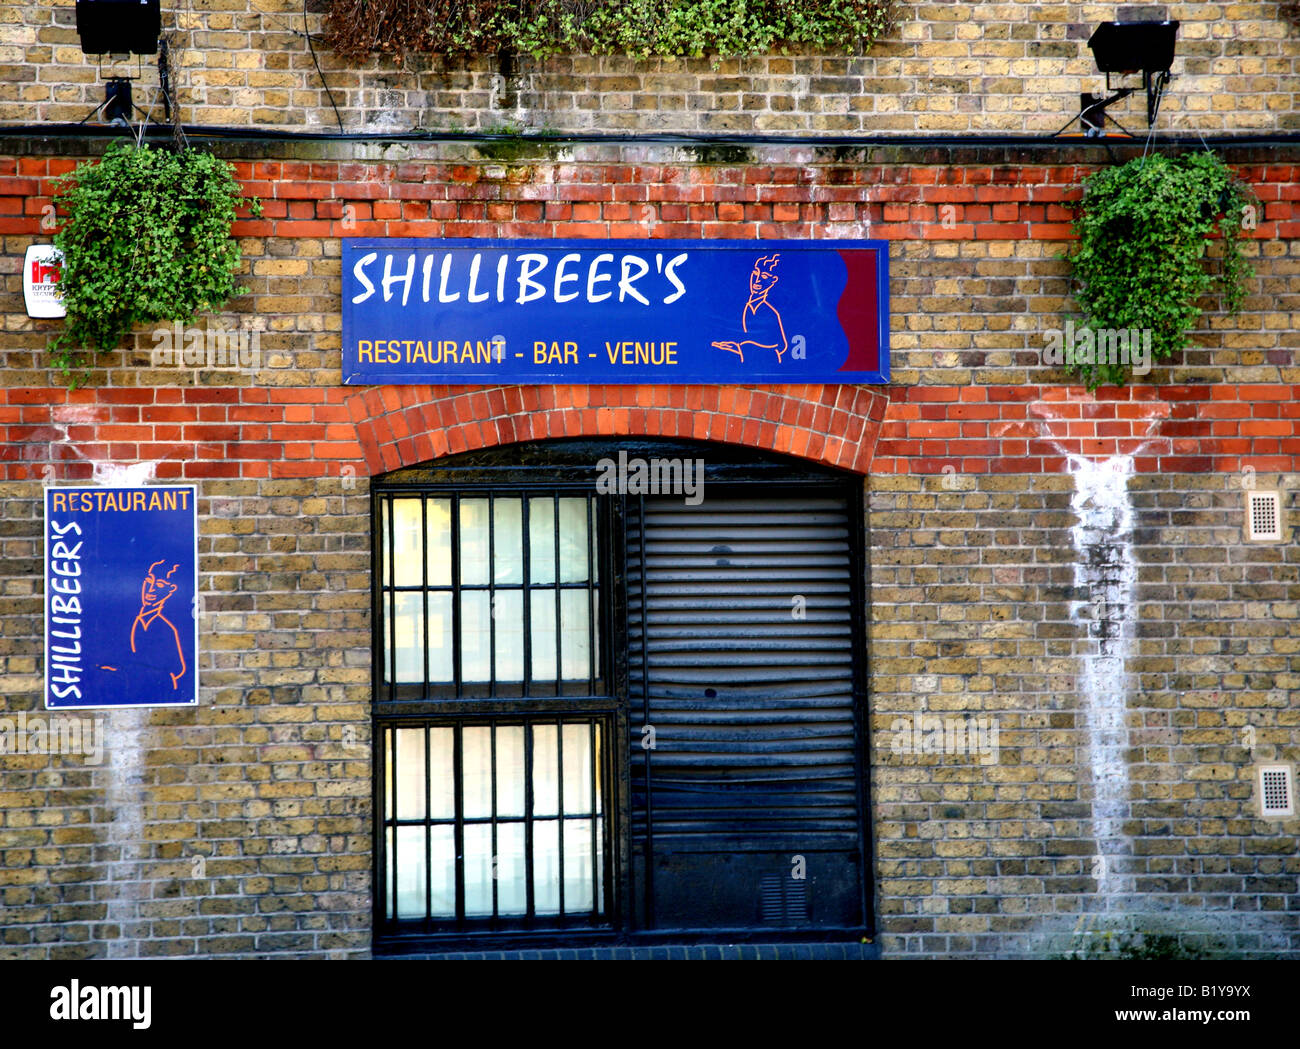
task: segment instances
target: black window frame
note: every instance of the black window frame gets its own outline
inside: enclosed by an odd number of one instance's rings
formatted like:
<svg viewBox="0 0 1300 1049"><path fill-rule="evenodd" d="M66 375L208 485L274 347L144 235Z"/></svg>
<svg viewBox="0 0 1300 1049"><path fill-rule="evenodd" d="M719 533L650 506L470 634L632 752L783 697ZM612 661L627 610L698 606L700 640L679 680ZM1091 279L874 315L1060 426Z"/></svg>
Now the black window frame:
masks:
<svg viewBox="0 0 1300 1049"><path fill-rule="evenodd" d="M547 697L383 699L383 683L381 499L420 493L478 498L491 493L511 495L594 495L599 460L619 457L704 459L707 491L754 493L756 484L771 492L831 488L845 497L850 519L851 616L862 904L862 926L831 930L758 927L728 932L727 939L802 942L875 936L875 885L870 813L869 737L866 672L869 581L863 476L774 453L693 440L612 437L607 439L553 439L485 449L399 469L371 480L373 811L374 947L377 954L656 942L706 942L717 937L710 932L636 929L631 854L631 806L627 607L627 503L636 495L595 497L600 598L599 658L607 695ZM384 729L434 723L519 723L521 705L537 717L583 716L602 719L606 732L603 753L607 817L605 825L605 922L585 923L534 918L520 923L478 919L441 924L390 921L386 901Z"/></svg>

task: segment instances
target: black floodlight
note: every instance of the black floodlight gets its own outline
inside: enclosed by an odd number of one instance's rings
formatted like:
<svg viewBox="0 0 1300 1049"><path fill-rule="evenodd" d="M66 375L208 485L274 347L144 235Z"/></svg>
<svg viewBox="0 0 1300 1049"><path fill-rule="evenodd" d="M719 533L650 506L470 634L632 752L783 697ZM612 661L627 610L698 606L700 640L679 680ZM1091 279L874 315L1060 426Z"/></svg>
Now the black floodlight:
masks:
<svg viewBox="0 0 1300 1049"><path fill-rule="evenodd" d="M1133 74L1141 72L1145 75L1169 71L1174 57L1178 21L1102 22L1088 41L1099 71L1107 74L1107 89L1110 91L1109 74Z"/></svg>
<svg viewBox="0 0 1300 1049"><path fill-rule="evenodd" d="M92 55L133 53L146 56L156 52L161 31L160 0L76 0L75 9L76 26L82 52Z"/></svg>
<svg viewBox="0 0 1300 1049"><path fill-rule="evenodd" d="M150 55L160 50L161 23L160 0L75 0L76 27L83 53L97 56L120 54ZM105 85L105 100L80 122L85 123L101 111L109 124L128 125L137 107L133 105L131 80L139 78L116 76L107 79ZM165 74L160 67L163 76L164 104L170 115L170 102ZM137 63L142 69L142 59Z"/></svg>
<svg viewBox="0 0 1300 1049"><path fill-rule="evenodd" d="M1108 118L1127 135L1127 131L1105 112L1107 107L1137 91L1135 87L1112 89L1111 76L1142 75L1142 87L1147 93L1147 127L1154 125L1164 90L1172 75L1170 71L1175 54L1178 20L1160 21L1118 21L1101 23L1088 41L1099 71L1106 75L1106 90L1115 92L1108 97L1085 93L1081 94L1081 111L1078 118L1087 137L1103 136L1105 122Z"/></svg>

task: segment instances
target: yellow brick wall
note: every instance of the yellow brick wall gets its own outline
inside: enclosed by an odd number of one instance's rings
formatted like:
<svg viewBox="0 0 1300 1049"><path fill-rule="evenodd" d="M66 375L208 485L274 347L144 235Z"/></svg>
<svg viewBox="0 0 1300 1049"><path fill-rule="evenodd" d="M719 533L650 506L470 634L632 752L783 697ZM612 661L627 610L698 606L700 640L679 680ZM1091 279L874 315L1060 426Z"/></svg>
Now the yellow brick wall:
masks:
<svg viewBox="0 0 1300 1049"><path fill-rule="evenodd" d="M769 132L816 134L1053 133L1079 111L1079 92L1103 89L1085 41L1098 22L1118 17L1170 17L1183 23L1160 128L1192 134L1294 131L1300 124L1295 88L1300 27L1288 6L1275 3L1179 3L1141 6L1087 3L928 3L899 0L897 26L865 56L779 55L724 61L568 57L540 61L520 59L509 82L500 77L495 59L446 61L434 56L412 56L401 68L385 57L359 65L339 59L321 42L324 14L311 12L306 19L344 127L354 131L483 130L513 127L568 131ZM183 121L196 125L335 130L337 121L306 44L303 8L296 0L182 0L164 6L163 29L172 48ZM79 50L71 0L7 4L0 12L0 124L76 122L104 97L97 62ZM156 65L149 60L136 99L161 114ZM1145 129L1144 104L1134 97L1113 110L1134 132ZM104 72L128 70L105 63Z"/></svg>

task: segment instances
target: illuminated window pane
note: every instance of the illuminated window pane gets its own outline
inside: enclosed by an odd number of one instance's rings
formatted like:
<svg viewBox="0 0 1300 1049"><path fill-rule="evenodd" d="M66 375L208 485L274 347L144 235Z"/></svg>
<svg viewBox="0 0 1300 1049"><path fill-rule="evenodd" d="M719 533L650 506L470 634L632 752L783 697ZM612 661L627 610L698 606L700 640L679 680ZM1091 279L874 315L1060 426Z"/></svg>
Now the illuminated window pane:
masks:
<svg viewBox="0 0 1300 1049"><path fill-rule="evenodd" d="M386 820L392 820L395 797L394 782L394 731L390 729L384 732L385 789L385 798L384 815Z"/></svg>
<svg viewBox="0 0 1300 1049"><path fill-rule="evenodd" d="M491 680L491 651L492 623L490 597L487 591L467 591L461 593L461 662L462 680L466 682L485 682Z"/></svg>
<svg viewBox="0 0 1300 1049"><path fill-rule="evenodd" d="M522 529L522 500L510 498L496 498L494 502L493 518L494 530L493 542L494 546L493 569L495 584L519 584L523 582Z"/></svg>
<svg viewBox="0 0 1300 1049"><path fill-rule="evenodd" d="M490 824L467 824L464 829L465 852L464 865L465 887L465 912L468 917L492 916L493 912L493 889L494 857L492 847L492 828Z"/></svg>
<svg viewBox="0 0 1300 1049"><path fill-rule="evenodd" d="M489 552L488 499L460 499L460 582L465 585L481 585L488 583L490 559Z"/></svg>
<svg viewBox="0 0 1300 1049"><path fill-rule="evenodd" d="M431 917L453 918L456 914L455 895L455 855L454 828L445 824L431 827L430 847L431 855L430 869L431 873Z"/></svg>
<svg viewBox="0 0 1300 1049"><path fill-rule="evenodd" d="M420 499L403 498L392 500L393 521L392 534L393 569L393 581L395 586L418 586L423 584L423 574L421 534L422 524Z"/></svg>
<svg viewBox="0 0 1300 1049"><path fill-rule="evenodd" d="M559 528L561 573L559 581L567 583L585 582L588 577L588 502L586 498L560 498L559 502Z"/></svg>
<svg viewBox="0 0 1300 1049"><path fill-rule="evenodd" d="M533 730L532 772L533 776L533 815L538 816L558 816L558 770L557 731L555 725L537 725Z"/></svg>
<svg viewBox="0 0 1300 1049"><path fill-rule="evenodd" d="M562 733L564 774L563 779L563 801L565 814L588 814L591 810L591 783L592 761L589 726L585 723L565 724Z"/></svg>
<svg viewBox="0 0 1300 1049"><path fill-rule="evenodd" d="M428 565L428 586L451 586L451 499L438 499L426 500L426 538Z"/></svg>
<svg viewBox="0 0 1300 1049"><path fill-rule="evenodd" d="M555 561L554 500L549 497L529 499L529 576L532 584L553 584L555 580Z"/></svg>
<svg viewBox="0 0 1300 1049"><path fill-rule="evenodd" d="M519 822L498 824L498 852L497 873L498 913L502 915L526 915L527 903L526 860L526 838L525 825Z"/></svg>
<svg viewBox="0 0 1300 1049"><path fill-rule="evenodd" d="M446 591L428 593L429 617L428 632L429 682L434 684L447 683L454 681L452 593Z"/></svg>
<svg viewBox="0 0 1300 1049"><path fill-rule="evenodd" d="M423 592L397 592L394 602L394 617L392 635L385 634L386 642L396 645L395 680L399 683L422 681L424 677L424 619ZM391 653L386 645L386 666L390 664Z"/></svg>
<svg viewBox="0 0 1300 1049"><path fill-rule="evenodd" d="M383 500L380 509L380 532L385 549L389 549L390 521L391 500ZM381 568L382 584L385 588L391 585L391 564L390 557L386 555L381 558L382 564Z"/></svg>
<svg viewBox="0 0 1300 1049"><path fill-rule="evenodd" d="M535 912L539 915L560 914L559 888L560 879L559 858L559 825L557 820L540 820L534 823L533 832L534 896Z"/></svg>
<svg viewBox="0 0 1300 1049"><path fill-rule="evenodd" d="M494 596L495 615L492 620L495 638L496 654L496 680L500 682L522 682L524 675L524 647L523 596L520 590L498 590Z"/></svg>
<svg viewBox="0 0 1300 1049"><path fill-rule="evenodd" d="M525 813L524 806L525 794L524 726L505 726L496 731L496 770L497 812L500 817L522 817Z"/></svg>
<svg viewBox="0 0 1300 1049"><path fill-rule="evenodd" d="M397 918L424 918L426 911L426 881L425 830L423 826L396 828L397 902Z"/></svg>
<svg viewBox="0 0 1300 1049"><path fill-rule="evenodd" d="M564 905L566 913L592 911L594 899L594 883L592 857L592 824L590 819L569 819L564 821L564 876L565 896Z"/></svg>
<svg viewBox="0 0 1300 1049"><path fill-rule="evenodd" d="M426 806L425 731L421 728L396 730L396 819L424 819Z"/></svg>
<svg viewBox="0 0 1300 1049"><path fill-rule="evenodd" d="M466 818L490 817L492 813L492 785L491 730L488 726L465 727L462 732L463 760L463 792L464 814Z"/></svg>
<svg viewBox="0 0 1300 1049"><path fill-rule="evenodd" d="M430 727L429 732L430 774L429 793L432 819L453 819L455 814L454 751L454 730L449 727Z"/></svg>
<svg viewBox="0 0 1300 1049"><path fill-rule="evenodd" d="M562 658L562 677L566 680L583 680L590 675L590 642L588 593L586 589L576 590L565 590L561 592Z"/></svg>
<svg viewBox="0 0 1300 1049"><path fill-rule="evenodd" d="M555 590L534 590L531 594L531 629L530 633L531 655L531 675L534 680L553 681L556 675Z"/></svg>

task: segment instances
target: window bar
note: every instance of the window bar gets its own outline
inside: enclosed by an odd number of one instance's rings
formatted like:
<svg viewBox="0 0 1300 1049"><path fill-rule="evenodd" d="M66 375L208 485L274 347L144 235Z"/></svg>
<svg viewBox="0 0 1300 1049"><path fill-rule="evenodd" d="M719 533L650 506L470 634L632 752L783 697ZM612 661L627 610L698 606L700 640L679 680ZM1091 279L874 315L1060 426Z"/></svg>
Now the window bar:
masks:
<svg viewBox="0 0 1300 1049"><path fill-rule="evenodd" d="M386 858L385 871L391 870L391 884L388 888L390 897L390 916L392 921L398 921L397 886L399 881L397 865L396 820L397 809L396 786L398 782L397 739L395 729L386 729L388 740L389 767L388 772L389 797L386 809L386 846L391 855Z"/></svg>
<svg viewBox="0 0 1300 1049"><path fill-rule="evenodd" d="M432 919L431 897L432 893L432 825L431 786L432 776L430 730L426 724L421 729L424 748L424 791L425 795L424 814L424 823L425 839L424 848L426 877L425 878L426 913L425 918L426 928L431 927Z"/></svg>
<svg viewBox="0 0 1300 1049"><path fill-rule="evenodd" d="M595 635L596 631L594 601L593 540L595 525L594 501L588 496L586 500L587 522L587 570L586 579L588 603L588 637L589 657L588 696L595 695L596 674L595 670L596 652Z"/></svg>
<svg viewBox="0 0 1300 1049"><path fill-rule="evenodd" d="M590 774L589 799L591 839L591 864L592 910L593 917L598 915L601 894L598 887L599 881L599 864L597 860L597 821L596 817L597 803L596 778L599 751L597 741L596 721L593 719L588 722L589 732L589 764Z"/></svg>
<svg viewBox="0 0 1300 1049"><path fill-rule="evenodd" d="M640 597L641 683L643 694L643 727L651 724L650 703L650 689L648 675L647 551L645 500L643 495L638 497L638 524L640 563ZM653 821L651 748L646 747L643 751L645 786L645 847L646 851L645 870L645 904L647 926L654 927L653 866Z"/></svg>
<svg viewBox="0 0 1300 1049"><path fill-rule="evenodd" d="M533 814L534 798L532 775L533 723L528 721L525 725L524 739L525 811L526 918L530 923L535 917L535 899L533 850L534 844ZM523 541L527 542L526 532Z"/></svg>
<svg viewBox="0 0 1300 1049"><path fill-rule="evenodd" d="M395 596L396 590L394 524L395 509L391 498L386 497L387 514L388 548L385 554L389 567L387 596L389 645L388 656L389 700L395 700L397 692L396 671L396 628Z"/></svg>
<svg viewBox="0 0 1300 1049"><path fill-rule="evenodd" d="M422 654L423 680L421 695L428 698L430 670L429 661L429 583L427 529L427 495L422 495L420 500L421 510L421 528L419 538L421 553L422 577L422 587L420 598L422 608L423 644ZM426 817L430 810L426 808Z"/></svg>
<svg viewBox="0 0 1300 1049"><path fill-rule="evenodd" d="M560 535L560 518L559 497L558 493L552 496L553 502L552 510L554 559L553 564L555 617L554 621L555 635L555 694L558 698L563 694L561 684L563 672L561 657L561 597L562 593L561 574ZM561 909L563 901L561 892Z"/></svg>
<svg viewBox="0 0 1300 1049"><path fill-rule="evenodd" d="M454 861L455 915L457 924L463 927L465 920L464 806L463 743L463 724L459 720L454 724L453 745L454 795ZM428 770L426 765L426 778L429 779Z"/></svg>
<svg viewBox="0 0 1300 1049"><path fill-rule="evenodd" d="M558 718L556 723L557 763L557 825L559 913L562 918L565 914L565 873L564 838L566 825L564 797L563 736L565 722ZM557 585L558 583L558 560L557 562ZM556 520L558 525L558 514Z"/></svg>
<svg viewBox="0 0 1300 1049"><path fill-rule="evenodd" d="M454 686L457 700L463 697L462 662L462 610L463 592L460 567L460 494L453 494L451 501L451 530L450 543L452 582L452 623L453 627L452 652Z"/></svg>
<svg viewBox="0 0 1300 1049"><path fill-rule="evenodd" d="M489 549L489 555L487 568L488 578L489 616L489 695L496 696L496 668L497 640L495 569L494 533L495 501L496 497L494 493L488 493L487 506ZM495 849L495 823L494 825L494 851ZM491 738L495 741L495 729Z"/></svg>
<svg viewBox="0 0 1300 1049"><path fill-rule="evenodd" d="M494 722L489 725L490 755L491 840L492 914L494 920L499 918L499 858L498 839L497 756L496 738L498 725Z"/></svg>
<svg viewBox="0 0 1300 1049"><path fill-rule="evenodd" d="M530 695L532 688L532 664L531 581L530 500L525 492L521 497L521 540L523 560L522 570L523 661L524 659L522 690L524 696ZM531 915L531 895L528 911ZM531 883L531 867L528 875Z"/></svg>

